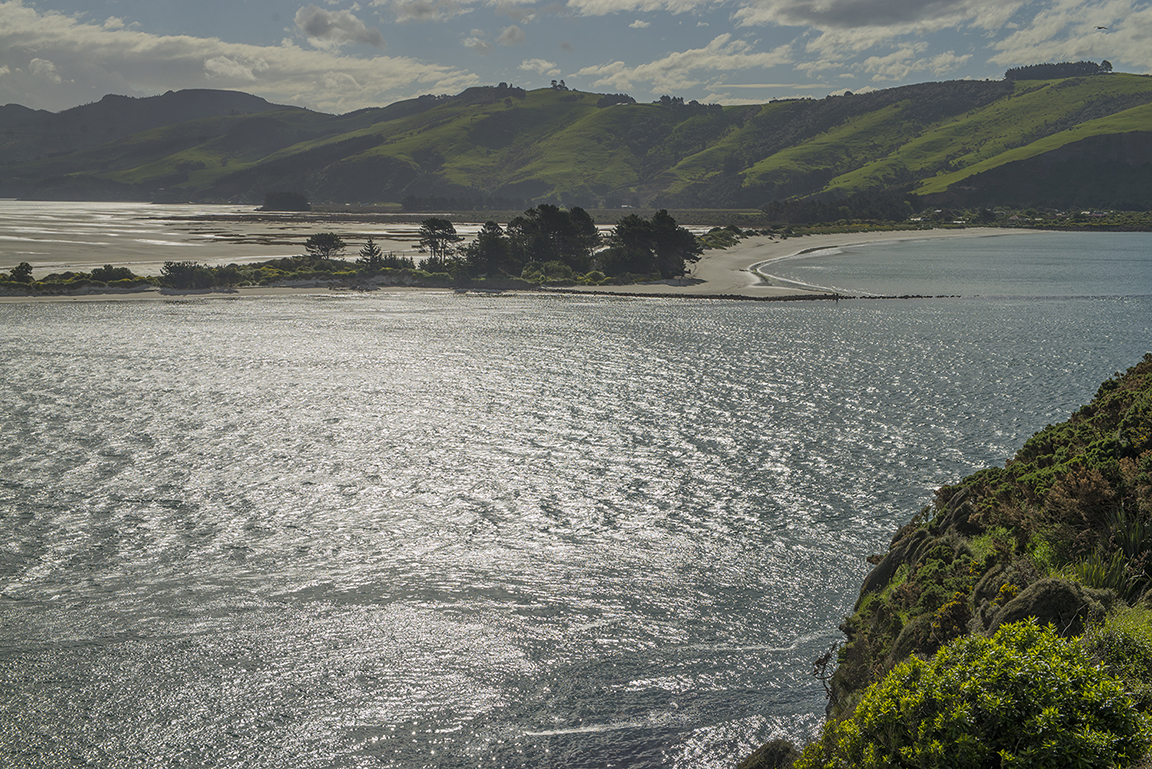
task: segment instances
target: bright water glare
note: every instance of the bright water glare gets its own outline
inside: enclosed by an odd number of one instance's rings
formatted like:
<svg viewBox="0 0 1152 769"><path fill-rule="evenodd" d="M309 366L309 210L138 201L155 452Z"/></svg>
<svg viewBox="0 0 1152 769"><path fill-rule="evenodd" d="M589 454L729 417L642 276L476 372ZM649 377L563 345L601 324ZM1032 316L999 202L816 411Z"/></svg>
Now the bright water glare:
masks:
<svg viewBox="0 0 1152 769"><path fill-rule="evenodd" d="M1007 458L1028 435L1089 400L1101 380L1139 360L1152 338L1152 290L1107 297L779 303L425 293L0 305L0 764L19 766L196 767L732 767L755 746L774 737L809 738L820 723L825 697L810 664L833 644L873 553L926 502L935 487Z"/></svg>

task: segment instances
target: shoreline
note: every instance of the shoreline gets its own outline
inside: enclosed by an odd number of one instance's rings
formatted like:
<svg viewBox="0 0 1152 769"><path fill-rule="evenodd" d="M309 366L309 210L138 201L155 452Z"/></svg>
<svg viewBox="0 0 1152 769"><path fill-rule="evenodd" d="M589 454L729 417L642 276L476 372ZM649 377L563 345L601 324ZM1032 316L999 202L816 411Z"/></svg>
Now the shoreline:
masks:
<svg viewBox="0 0 1152 769"><path fill-rule="evenodd" d="M723 250L705 252L686 278L617 286L570 286L524 291L516 290L503 293L607 295L634 297L666 297L759 300L821 300L843 298L840 294L822 289L783 284L760 270L765 266L825 249L862 245L879 245L890 242L1017 235L1042 231L1011 228L969 228L963 229L901 230L811 235L782 239L765 236L753 236ZM273 296L431 292L453 293L452 287L382 286L366 291L341 286L316 285L303 287L241 287L224 290L179 290L151 288L139 291L106 291L81 294L0 296L0 304L43 302L176 300L193 298L230 299Z"/></svg>
<svg viewBox="0 0 1152 769"><path fill-rule="evenodd" d="M959 229L901 230L810 235L784 239L762 236L750 237L727 249L707 252L693 267L688 277L683 280L671 279L657 282L618 286L573 286L547 291L586 294L609 294L635 296L679 296L687 298L716 298L802 300L843 298L842 294L817 288L772 283L776 279L760 270L764 266L826 249L907 241L1000 236L1038 233L1043 231L1012 228L981 228Z"/></svg>

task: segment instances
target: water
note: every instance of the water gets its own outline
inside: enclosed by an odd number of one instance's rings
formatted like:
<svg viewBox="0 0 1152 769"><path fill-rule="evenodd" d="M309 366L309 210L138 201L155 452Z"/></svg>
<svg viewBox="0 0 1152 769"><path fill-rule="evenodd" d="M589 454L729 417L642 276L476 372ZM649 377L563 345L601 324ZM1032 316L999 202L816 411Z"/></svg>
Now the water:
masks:
<svg viewBox="0 0 1152 769"><path fill-rule="evenodd" d="M138 203L64 202L0 200L0 270L6 271L22 262L29 262L37 279L64 270L87 272L106 264L128 267L139 275L158 275L166 261L193 261L215 266L303 255L306 238L317 232L336 231L349 245L344 257L352 259L369 236L383 251L420 259L417 246L419 224L392 220L388 215L350 218L340 213L257 213L252 206L216 205L154 205ZM462 224L458 232L469 238L479 232L479 224Z"/></svg>
<svg viewBox="0 0 1152 769"><path fill-rule="evenodd" d="M897 241L880 244L824 249L771 265L767 271L791 281L820 286L852 295L950 295L1003 297L1066 297L1147 295L1152 285L1152 254L1147 233L1087 233L1031 232L1004 236L952 239L944 241Z"/></svg>
<svg viewBox="0 0 1152 769"><path fill-rule="evenodd" d="M0 305L0 686L0 764L37 767L83 764L114 767L730 767L755 746L778 735L804 740L817 729L825 700L810 666L839 636L835 627L854 601L866 561L940 486L982 466L1001 463L1028 435L1086 402L1105 377L1138 361L1152 337L1152 293L1147 285L1080 298L1031 297L789 304L564 296L459 296L439 293ZM1101 258L1083 253L1085 271L1106 270L1109 236L1100 236ZM1003 241L1021 255L1033 240Z"/></svg>

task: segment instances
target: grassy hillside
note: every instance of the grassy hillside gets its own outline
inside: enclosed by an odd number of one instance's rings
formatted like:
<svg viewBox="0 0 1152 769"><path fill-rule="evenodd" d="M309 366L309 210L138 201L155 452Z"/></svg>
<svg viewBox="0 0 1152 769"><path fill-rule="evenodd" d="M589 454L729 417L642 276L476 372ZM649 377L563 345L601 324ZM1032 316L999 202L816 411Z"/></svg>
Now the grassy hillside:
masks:
<svg viewBox="0 0 1152 769"><path fill-rule="evenodd" d="M319 202L387 203L413 196L449 196L468 199L511 198L589 207L635 199L659 207L758 207L775 200L846 196L873 191L907 191L977 205L998 195L1025 163L1028 174L1049 176L1042 188L1014 187L1016 198L1049 194L1054 184L1089 207L1109 192L1101 178L1123 177L1125 191L1137 207L1152 206L1152 147L1152 77L1112 74L1045 81L965 81L922 84L820 100L798 99L753 106L724 107L669 100L647 104L613 103L597 94L552 89L472 88L455 97L425 97L339 117L270 105L251 114L217 114L142 131L101 145L24 162L1 151L0 194L56 197L87 189L151 200L160 194L188 199L258 201L271 189L298 190ZM1123 150L1101 148L1122 135ZM1098 174L1086 159L1105 162Z"/></svg>

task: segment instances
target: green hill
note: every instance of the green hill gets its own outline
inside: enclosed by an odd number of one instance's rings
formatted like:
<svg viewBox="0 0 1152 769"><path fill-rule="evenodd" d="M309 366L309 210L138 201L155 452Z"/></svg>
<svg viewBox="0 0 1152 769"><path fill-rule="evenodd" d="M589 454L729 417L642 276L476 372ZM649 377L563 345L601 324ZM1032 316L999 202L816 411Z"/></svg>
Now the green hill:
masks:
<svg viewBox="0 0 1152 769"><path fill-rule="evenodd" d="M1115 73L1050 80L959 81L913 85L861 94L724 108L667 98L648 104L568 90L481 86L452 97L426 97L338 116L273 105L237 93L218 104L201 91L164 95L164 109L149 109L149 99L100 102L100 115L59 116L5 107L8 141L0 140L0 195L39 198L89 197L259 202L268 190L296 190L319 202L385 203L432 196L478 201L499 199L608 207L632 200L663 207L760 207L775 199L835 199L863 193L910 191L947 203L977 206L995 204L1146 208L1152 205L1152 77ZM26 126L56 122L55 135L80 136L77 117L101 122L96 133L112 140L67 148L59 141L34 158ZM112 119L118 105L149 116L134 134ZM157 121L166 112L182 119L165 124Z"/></svg>

